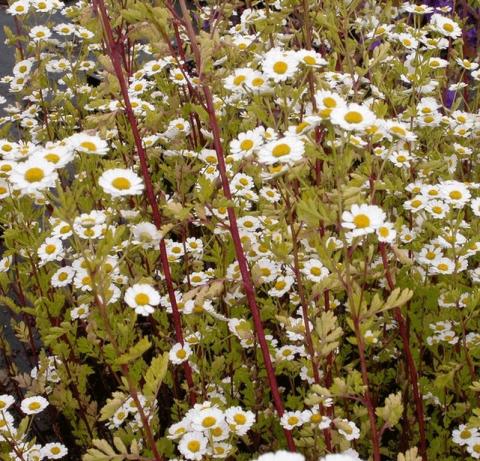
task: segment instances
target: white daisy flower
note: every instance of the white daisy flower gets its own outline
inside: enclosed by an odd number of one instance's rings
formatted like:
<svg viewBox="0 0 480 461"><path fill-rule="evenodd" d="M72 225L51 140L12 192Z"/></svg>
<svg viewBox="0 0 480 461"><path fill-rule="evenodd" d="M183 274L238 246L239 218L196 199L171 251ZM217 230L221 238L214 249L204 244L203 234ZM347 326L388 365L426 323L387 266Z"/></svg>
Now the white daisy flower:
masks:
<svg viewBox="0 0 480 461"><path fill-rule="evenodd" d="M90 135L86 133L79 133L70 137L69 140L70 144L74 150L82 153L98 155L102 156L108 153L109 147L108 143L97 135Z"/></svg>
<svg viewBox="0 0 480 461"><path fill-rule="evenodd" d="M51 285L56 288L61 287L67 286L71 283L73 279L75 274L75 270L70 266L66 266L58 269L53 275L50 281Z"/></svg>
<svg viewBox="0 0 480 461"><path fill-rule="evenodd" d="M366 107L355 103L352 103L345 107L340 107L336 108L331 112L330 119L332 123L339 126L343 129L350 131L354 130L361 131L375 123L376 118L373 112Z"/></svg>
<svg viewBox="0 0 480 461"><path fill-rule="evenodd" d="M354 422L346 420L347 419L341 419L337 424L337 428L339 433L344 436L347 440L352 441L350 440L358 439L360 436L360 431Z"/></svg>
<svg viewBox="0 0 480 461"><path fill-rule="evenodd" d="M63 444L56 442L52 442L54 443L49 443L42 447L41 452L42 457L49 459L60 459L67 455L68 451L67 447Z"/></svg>
<svg viewBox="0 0 480 461"><path fill-rule="evenodd" d="M229 425L231 429L237 436L241 436L245 435L255 422L255 415L252 411L244 410L241 407L237 406L235 407L231 407L226 410L225 413L226 420Z"/></svg>
<svg viewBox="0 0 480 461"><path fill-rule="evenodd" d="M142 180L133 170L127 169L114 168L114 169L104 171L100 177L98 182L104 191L106 193L114 197L118 197L141 194L144 188L144 185Z"/></svg>
<svg viewBox="0 0 480 461"><path fill-rule="evenodd" d="M48 39L51 35L51 31L48 27L39 25L40 26L35 26L30 29L29 35L31 39L35 42L39 42Z"/></svg>
<svg viewBox="0 0 480 461"><path fill-rule="evenodd" d="M193 352L189 345L186 343L184 343L183 347L181 343L177 343L169 350L169 359L173 364L178 365L188 360L188 359L192 354Z"/></svg>
<svg viewBox="0 0 480 461"><path fill-rule="evenodd" d="M386 216L382 209L377 206L362 204L360 205L354 204L349 211L344 211L342 215L342 225L344 228L351 229L351 233L353 237L369 234L377 230L380 226L384 224Z"/></svg>
<svg viewBox="0 0 480 461"><path fill-rule="evenodd" d="M189 460L193 460L200 461L207 452L208 439L202 432L198 432L189 432L184 435L180 441L178 449L185 459Z"/></svg>
<svg viewBox="0 0 480 461"><path fill-rule="evenodd" d="M431 16L430 23L436 31L442 34L447 37L453 38L454 39L458 38L462 35L462 31L459 25L454 21L442 15L436 13Z"/></svg>
<svg viewBox="0 0 480 461"><path fill-rule="evenodd" d="M386 223L381 224L376 230L377 237L380 242L391 243L395 240L397 234L392 223L384 222Z"/></svg>
<svg viewBox="0 0 480 461"><path fill-rule="evenodd" d="M29 10L30 6L30 0L18 0L14 2L13 2L6 10L9 14L14 16L27 14Z"/></svg>
<svg viewBox="0 0 480 461"><path fill-rule="evenodd" d="M162 235L161 233L154 224L147 222L142 222L133 226L132 230L133 238L132 243L140 245L145 249L152 248L157 248L160 242Z"/></svg>
<svg viewBox="0 0 480 461"><path fill-rule="evenodd" d="M471 195L466 185L460 182L456 181L444 181L441 185L441 193L443 198L446 202L451 204L455 208L463 208L470 199Z"/></svg>
<svg viewBox="0 0 480 461"><path fill-rule="evenodd" d="M43 190L47 188L52 188L55 186L55 182L58 178L58 174L55 170L55 166L48 162L42 159L29 159L29 160L15 164L10 174L10 180L13 184L14 188L20 190L24 193L32 193Z"/></svg>
<svg viewBox="0 0 480 461"><path fill-rule="evenodd" d="M327 268L317 259L311 259L303 263L303 267L301 271L310 281L315 282L319 282L328 276L329 272Z"/></svg>
<svg viewBox="0 0 480 461"><path fill-rule="evenodd" d="M127 289L125 293L124 300L130 307L135 309L136 313L140 315L146 316L154 312L154 306L157 306L160 302L160 296L157 290L150 285L146 284L138 283Z"/></svg>
<svg viewBox="0 0 480 461"><path fill-rule="evenodd" d="M276 82L282 82L294 76L297 71L299 63L299 59L295 51L287 51L277 48L273 48L264 55L264 58L262 64L262 70L266 76Z"/></svg>
<svg viewBox="0 0 480 461"><path fill-rule="evenodd" d="M275 452L266 453L257 458L256 461L305 461L305 457L299 453L293 453L289 451L282 450Z"/></svg>
<svg viewBox="0 0 480 461"><path fill-rule="evenodd" d="M296 52L297 57L300 63L304 64L308 67L320 67L325 65L328 63L317 51L304 49Z"/></svg>
<svg viewBox="0 0 480 461"><path fill-rule="evenodd" d="M466 445L473 442L473 441L480 442L480 435L478 429L474 427L470 428L466 425L462 424L457 429L452 431L452 438L453 442L461 446Z"/></svg>
<svg viewBox="0 0 480 461"><path fill-rule="evenodd" d="M71 309L70 313L71 317L72 320L83 319L87 318L89 314L89 306L86 304L80 304L80 305L72 309Z"/></svg>
<svg viewBox="0 0 480 461"><path fill-rule="evenodd" d="M269 295L275 297L280 297L289 291L295 281L293 276L287 275L286 276L280 275L276 280L272 288L268 292Z"/></svg>
<svg viewBox="0 0 480 461"><path fill-rule="evenodd" d="M64 251L63 244L62 240L54 237L45 238L45 242L41 245L37 251L39 257L43 263L54 261L58 261L62 259L64 255Z"/></svg>
<svg viewBox="0 0 480 461"><path fill-rule="evenodd" d="M15 398L12 396L8 394L4 394L0 395L0 412L4 412L5 411L14 403L15 403Z"/></svg>
<svg viewBox="0 0 480 461"><path fill-rule="evenodd" d="M40 396L32 396L22 400L20 405L21 409L24 414L31 415L39 413L47 407L49 403L44 397Z"/></svg>
<svg viewBox="0 0 480 461"><path fill-rule="evenodd" d="M285 430L291 430L304 424L301 411L285 411L280 420L280 423Z"/></svg>
<svg viewBox="0 0 480 461"><path fill-rule="evenodd" d="M260 163L269 165L277 163L281 163L292 164L302 159L305 149L304 143L299 137L289 135L266 144L259 149L257 156Z"/></svg>

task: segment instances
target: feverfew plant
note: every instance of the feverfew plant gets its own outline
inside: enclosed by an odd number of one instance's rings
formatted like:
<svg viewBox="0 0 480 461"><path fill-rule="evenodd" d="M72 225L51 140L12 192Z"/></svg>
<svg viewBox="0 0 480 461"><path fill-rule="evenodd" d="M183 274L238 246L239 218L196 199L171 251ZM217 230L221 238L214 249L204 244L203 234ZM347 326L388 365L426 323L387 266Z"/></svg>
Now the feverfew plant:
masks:
<svg viewBox="0 0 480 461"><path fill-rule="evenodd" d="M83 0L66 4L58 0L13 0L5 10L15 22L15 31L6 28L7 43L17 59L10 75L0 79L7 97L0 97L0 215L3 233L0 266L0 304L6 323L0 335L0 458L7 460L67 459L88 461L155 460L322 461L480 459L480 341L479 320L480 183L477 158L480 132L478 39L478 5L467 2L394 3L385 1L294 0L219 2L178 0Z"/></svg>

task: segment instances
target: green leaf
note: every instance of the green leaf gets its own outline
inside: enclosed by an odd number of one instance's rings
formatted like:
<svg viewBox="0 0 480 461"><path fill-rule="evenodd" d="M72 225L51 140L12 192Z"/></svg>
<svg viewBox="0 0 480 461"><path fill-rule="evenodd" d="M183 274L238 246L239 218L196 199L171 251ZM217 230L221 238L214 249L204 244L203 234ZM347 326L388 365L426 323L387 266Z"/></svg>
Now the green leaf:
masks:
<svg viewBox="0 0 480 461"><path fill-rule="evenodd" d="M155 398L157 394L168 369L168 354L166 351L162 356L158 356L153 359L145 375L145 384L143 388L143 392L146 397Z"/></svg>
<svg viewBox="0 0 480 461"><path fill-rule="evenodd" d="M139 342L130 348L128 352L121 355L115 360L115 364L119 365L123 365L133 361L137 359L143 355L152 345L147 337L143 337Z"/></svg>

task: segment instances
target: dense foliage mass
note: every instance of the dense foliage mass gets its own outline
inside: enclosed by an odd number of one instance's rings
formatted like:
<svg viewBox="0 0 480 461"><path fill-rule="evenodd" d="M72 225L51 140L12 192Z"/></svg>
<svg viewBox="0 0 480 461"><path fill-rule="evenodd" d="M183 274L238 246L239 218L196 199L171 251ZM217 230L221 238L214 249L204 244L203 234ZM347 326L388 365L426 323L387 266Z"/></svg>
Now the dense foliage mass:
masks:
<svg viewBox="0 0 480 461"><path fill-rule="evenodd" d="M16 28L6 30L7 41L17 56L12 75L2 79L3 88L17 103L1 102L6 115L0 119L0 218L3 231L0 267L0 309L11 317L0 338L0 458L6 460L62 459L91 461L232 460L418 461L480 458L480 318L479 313L480 189L478 162L480 134L478 40L479 7L467 1L421 4L355 0L202 1L186 5L183 0L83 0L67 5L58 0L14 0L7 6Z"/></svg>

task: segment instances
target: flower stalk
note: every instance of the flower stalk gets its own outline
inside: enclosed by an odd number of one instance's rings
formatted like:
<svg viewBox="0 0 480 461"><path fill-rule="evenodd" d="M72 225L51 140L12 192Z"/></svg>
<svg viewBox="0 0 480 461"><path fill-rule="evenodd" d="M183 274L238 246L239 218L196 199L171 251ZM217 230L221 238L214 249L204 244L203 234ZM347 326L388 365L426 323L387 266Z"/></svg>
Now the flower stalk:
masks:
<svg viewBox="0 0 480 461"><path fill-rule="evenodd" d="M262 354L274 403L277 413L281 417L285 411L280 393L263 326L258 306L256 300L254 286L241 240L235 210L230 205L227 209L230 231L233 242L247 300L252 316L255 330ZM216 116L212 93L205 79L200 49L196 40L196 36L185 1L179 1L183 17L183 24L190 41L190 45L199 74L199 80L204 96L213 137L213 143L217 158L217 165L221 180L222 188L225 198L231 202L232 198L221 139L220 127ZM290 451L296 451L295 443L291 431L284 429L287 444Z"/></svg>
<svg viewBox="0 0 480 461"><path fill-rule="evenodd" d="M162 219L154 191L151 176L148 169L147 154L142 142L136 118L133 111L122 66L122 44L114 39L109 17L106 10L104 0L93 0L94 6L100 15L105 35L105 41L108 54L114 68L115 73L120 85L121 91L125 106L125 111L134 139L136 150L140 164L141 173L144 180L147 200L151 207L152 211L152 216L155 226L160 230L162 226ZM183 331L181 322L181 318L176 299L174 287L164 239L160 240L160 259L169 298L172 308L172 315L176 339L178 343L184 344ZM184 370L189 390L189 397L192 404L196 402L192 372L187 360L184 364Z"/></svg>

